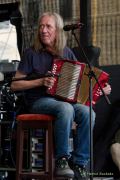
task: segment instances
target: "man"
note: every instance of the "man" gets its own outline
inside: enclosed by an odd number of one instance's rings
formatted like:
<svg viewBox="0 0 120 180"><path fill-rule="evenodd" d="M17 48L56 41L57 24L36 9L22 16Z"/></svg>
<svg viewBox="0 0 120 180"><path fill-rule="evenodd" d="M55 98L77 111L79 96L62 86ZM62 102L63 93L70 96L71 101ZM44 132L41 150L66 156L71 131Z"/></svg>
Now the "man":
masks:
<svg viewBox="0 0 120 180"><path fill-rule="evenodd" d="M86 173L85 167L89 160L89 151L90 145L89 138L89 108L81 104L64 102L51 96L46 93L47 88L52 87L55 81L55 77L48 77L44 77L39 79L31 80L27 80L13 81L11 85L11 89L15 91L20 90L25 90L25 95L27 104L29 109L31 113L40 113L51 114L56 117L54 124L55 152L56 164L55 172L57 176L73 177L75 173L75 179L86 179ZM46 12L39 18L38 25L38 30L35 41L33 47L26 50L19 65L18 69L16 73L15 78L20 78L25 77L33 73L37 73L46 75L51 69L54 58L59 57L72 60L77 60L73 53L66 45L66 38L63 29L63 20L59 14L55 13ZM73 120L77 124L76 135L74 139L74 150L70 158L69 145L69 138L72 126ZM95 114L93 111L93 126L94 124ZM70 169L69 162L69 157L72 165Z"/></svg>

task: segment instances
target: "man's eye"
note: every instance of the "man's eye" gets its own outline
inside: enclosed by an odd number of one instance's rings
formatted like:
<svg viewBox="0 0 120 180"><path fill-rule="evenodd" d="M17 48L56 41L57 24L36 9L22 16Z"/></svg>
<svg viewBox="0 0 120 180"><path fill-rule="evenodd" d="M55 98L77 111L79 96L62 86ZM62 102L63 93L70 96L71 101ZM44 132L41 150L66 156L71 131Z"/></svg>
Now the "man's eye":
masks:
<svg viewBox="0 0 120 180"><path fill-rule="evenodd" d="M52 29L52 26L51 25L47 25L48 30L49 29Z"/></svg>
<svg viewBox="0 0 120 180"><path fill-rule="evenodd" d="M44 25L40 25L39 28L42 28L40 29L44 28Z"/></svg>

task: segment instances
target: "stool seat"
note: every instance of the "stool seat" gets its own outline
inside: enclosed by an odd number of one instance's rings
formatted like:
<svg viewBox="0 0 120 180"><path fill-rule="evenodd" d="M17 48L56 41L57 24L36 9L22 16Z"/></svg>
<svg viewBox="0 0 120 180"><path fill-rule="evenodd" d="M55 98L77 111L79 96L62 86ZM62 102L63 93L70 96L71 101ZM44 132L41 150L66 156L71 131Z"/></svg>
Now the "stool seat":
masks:
<svg viewBox="0 0 120 180"><path fill-rule="evenodd" d="M52 125L55 118L54 116L45 114L21 114L16 117L17 123L17 144L16 163L16 180L20 180L28 178L33 179L33 178L38 180L39 179L49 180L53 180L54 169L53 164L53 132ZM44 155L45 164L44 169L41 171L36 173L31 171L30 172L23 170L23 156L24 138L24 131L27 129L45 129L45 157Z"/></svg>
<svg viewBox="0 0 120 180"><path fill-rule="evenodd" d="M44 121L42 120L47 121L52 121L56 118L54 116L45 114L21 114L17 116L16 119L17 120L23 121L26 120L26 121L37 120L42 121L40 120Z"/></svg>

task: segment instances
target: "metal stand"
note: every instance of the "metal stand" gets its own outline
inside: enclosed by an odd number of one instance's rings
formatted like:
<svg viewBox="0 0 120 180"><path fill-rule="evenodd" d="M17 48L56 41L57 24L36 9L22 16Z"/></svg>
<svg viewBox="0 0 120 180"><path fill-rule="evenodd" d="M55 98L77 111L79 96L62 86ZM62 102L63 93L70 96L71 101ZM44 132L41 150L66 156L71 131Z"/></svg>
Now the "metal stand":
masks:
<svg viewBox="0 0 120 180"><path fill-rule="evenodd" d="M103 94L107 103L110 104L111 104L111 103L108 98L105 94L95 74L92 70L92 68L89 60L83 49L80 44L77 38L75 32L74 34L74 30L72 30L72 34L74 37L78 45L78 48L81 49L85 57L86 61L87 65L88 63L89 71L88 75L89 81L89 96L90 102L89 111L90 119L89 123L91 124L89 124L90 130L90 180L93 180L93 137L92 122L93 119L92 114L92 78L94 78L99 86L101 91L102 91Z"/></svg>

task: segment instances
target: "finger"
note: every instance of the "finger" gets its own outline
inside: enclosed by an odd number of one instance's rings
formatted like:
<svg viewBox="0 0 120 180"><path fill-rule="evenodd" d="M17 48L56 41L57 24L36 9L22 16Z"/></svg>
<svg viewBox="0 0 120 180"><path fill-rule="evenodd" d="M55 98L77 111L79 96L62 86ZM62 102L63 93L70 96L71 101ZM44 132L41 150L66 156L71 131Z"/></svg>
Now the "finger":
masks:
<svg viewBox="0 0 120 180"><path fill-rule="evenodd" d="M46 79L45 77L44 84L44 85L48 87L52 87L54 85L55 79L56 78L51 77L47 77Z"/></svg>

